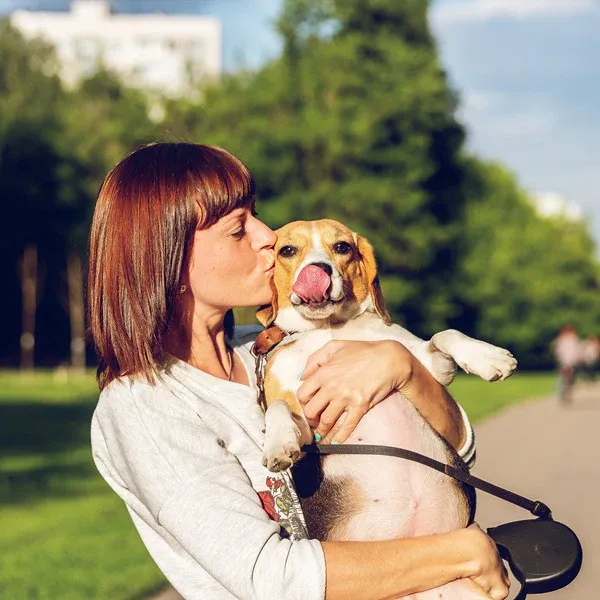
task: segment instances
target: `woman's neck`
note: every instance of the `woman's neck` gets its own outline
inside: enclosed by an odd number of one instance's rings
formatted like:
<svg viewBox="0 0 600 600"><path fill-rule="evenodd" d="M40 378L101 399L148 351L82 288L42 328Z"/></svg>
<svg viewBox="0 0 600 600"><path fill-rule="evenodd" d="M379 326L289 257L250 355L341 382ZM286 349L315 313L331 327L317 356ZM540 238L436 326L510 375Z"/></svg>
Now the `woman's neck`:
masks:
<svg viewBox="0 0 600 600"><path fill-rule="evenodd" d="M194 314L180 320L180 324L169 332L165 340L165 345L169 353L199 369L216 377L228 379L232 366L233 353L229 351L227 346L224 325L225 312L215 310L208 312L195 311Z"/></svg>

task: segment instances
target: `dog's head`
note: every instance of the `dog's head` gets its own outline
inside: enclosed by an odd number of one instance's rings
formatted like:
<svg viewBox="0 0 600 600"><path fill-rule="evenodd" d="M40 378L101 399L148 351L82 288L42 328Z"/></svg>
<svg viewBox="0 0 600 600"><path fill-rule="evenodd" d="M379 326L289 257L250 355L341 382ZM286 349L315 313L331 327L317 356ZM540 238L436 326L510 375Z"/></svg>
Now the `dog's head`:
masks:
<svg viewBox="0 0 600 600"><path fill-rule="evenodd" d="M274 295L272 303L257 312L257 318L266 327L274 323L285 331L305 331L345 322L368 310L375 312L389 326L390 320L378 281L376 263L372 247L367 240L359 236L341 223L331 220L293 222L277 230L276 259L274 278Z"/></svg>

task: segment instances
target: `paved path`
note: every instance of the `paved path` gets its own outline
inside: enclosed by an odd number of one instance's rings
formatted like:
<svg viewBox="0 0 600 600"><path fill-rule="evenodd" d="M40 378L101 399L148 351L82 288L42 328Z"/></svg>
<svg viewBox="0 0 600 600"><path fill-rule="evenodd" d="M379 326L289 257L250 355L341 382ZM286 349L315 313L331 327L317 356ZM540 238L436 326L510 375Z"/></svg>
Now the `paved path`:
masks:
<svg viewBox="0 0 600 600"><path fill-rule="evenodd" d="M555 398L534 401L512 407L476 426L478 456L474 474L531 499L543 501L551 508L556 519L562 521L575 531L581 540L584 552L584 563L579 577L568 587L553 593L529 597L547 600L594 600L600 596L600 384L580 384L575 390L573 404L569 407L561 407ZM530 518L526 511L482 492L478 492L477 522L485 528L509 521ZM168 590L150 600L183 600L174 590ZM517 589L514 585L511 599Z"/></svg>
<svg viewBox="0 0 600 600"><path fill-rule="evenodd" d="M517 405L508 409L476 426L477 446L477 463L472 473L531 499L543 501L552 509L555 519L564 522L576 532L582 543L584 554L583 567L577 579L563 590L547 594L529 596L546 600L592 600L600 596L600 384L579 384L575 391L572 406L562 407L554 398ZM476 519L482 528L530 517L526 511L479 491Z"/></svg>

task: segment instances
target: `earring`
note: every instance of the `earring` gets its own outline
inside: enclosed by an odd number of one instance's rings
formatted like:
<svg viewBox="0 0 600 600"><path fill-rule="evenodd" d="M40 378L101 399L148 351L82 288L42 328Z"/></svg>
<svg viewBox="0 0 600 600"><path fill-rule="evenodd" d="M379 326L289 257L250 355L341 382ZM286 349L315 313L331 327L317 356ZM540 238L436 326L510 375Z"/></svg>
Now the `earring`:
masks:
<svg viewBox="0 0 600 600"><path fill-rule="evenodd" d="M184 283L183 285L181 285L179 290L179 294L183 294L187 289L187 287Z"/></svg>

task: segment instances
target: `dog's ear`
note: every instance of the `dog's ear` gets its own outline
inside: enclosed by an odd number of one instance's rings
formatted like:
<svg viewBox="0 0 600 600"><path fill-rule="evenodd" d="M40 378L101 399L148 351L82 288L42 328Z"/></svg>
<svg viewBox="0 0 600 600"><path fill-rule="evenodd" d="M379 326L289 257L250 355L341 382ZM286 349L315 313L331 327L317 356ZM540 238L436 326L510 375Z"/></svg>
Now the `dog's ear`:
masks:
<svg viewBox="0 0 600 600"><path fill-rule="evenodd" d="M276 313L273 309L272 303L261 307L257 310L256 315L257 320L266 328L270 326L274 321L276 317Z"/></svg>
<svg viewBox="0 0 600 600"><path fill-rule="evenodd" d="M369 288L369 292L377 315L383 320L386 325L391 325L391 319L384 300L377 273L377 266L373 249L370 243L364 238L360 236L356 236L357 240L357 248L362 261Z"/></svg>
<svg viewBox="0 0 600 600"><path fill-rule="evenodd" d="M278 310L278 294L273 280L271 281L272 293L272 299L271 304L261 306L257 311L255 316L260 323L267 329L276 319Z"/></svg>

